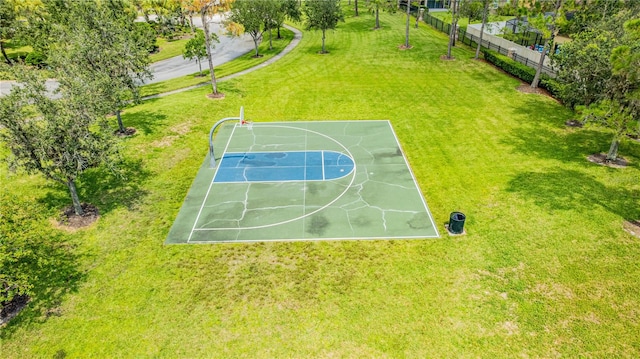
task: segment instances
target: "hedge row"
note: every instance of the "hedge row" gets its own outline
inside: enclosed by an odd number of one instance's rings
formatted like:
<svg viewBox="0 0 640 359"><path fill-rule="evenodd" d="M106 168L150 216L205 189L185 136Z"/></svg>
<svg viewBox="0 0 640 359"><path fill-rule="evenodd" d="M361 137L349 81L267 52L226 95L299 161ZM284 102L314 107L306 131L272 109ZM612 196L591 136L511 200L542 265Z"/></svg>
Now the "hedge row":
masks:
<svg viewBox="0 0 640 359"><path fill-rule="evenodd" d="M499 53L488 49L483 49L484 58L497 67L527 83L531 83L534 79L536 70ZM560 99L561 90L561 86L559 82L542 73L538 86L548 91L555 98Z"/></svg>

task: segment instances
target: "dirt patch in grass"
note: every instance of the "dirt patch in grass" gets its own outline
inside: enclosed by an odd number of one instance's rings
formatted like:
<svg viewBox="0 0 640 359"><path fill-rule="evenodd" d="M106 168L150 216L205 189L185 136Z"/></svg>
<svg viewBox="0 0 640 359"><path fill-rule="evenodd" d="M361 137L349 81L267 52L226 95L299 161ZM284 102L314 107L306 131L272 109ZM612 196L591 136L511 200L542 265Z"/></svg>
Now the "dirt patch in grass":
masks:
<svg viewBox="0 0 640 359"><path fill-rule="evenodd" d="M548 92L543 89L538 87L534 88L531 87L530 84L525 83L521 83L516 89L520 92L524 93L541 94L549 94Z"/></svg>
<svg viewBox="0 0 640 359"><path fill-rule="evenodd" d="M0 327L7 323L18 314L19 314L21 310L25 308L28 303L30 299L28 295L16 295L10 302L1 303L0 318Z"/></svg>
<svg viewBox="0 0 640 359"><path fill-rule="evenodd" d="M403 45L399 45L398 48L398 49L403 50L408 50L414 47L410 45L409 46L405 46L403 43Z"/></svg>
<svg viewBox="0 0 640 359"><path fill-rule="evenodd" d="M451 57L447 57L447 55L441 55L440 58L440 60L445 61L454 61L456 58L452 56Z"/></svg>
<svg viewBox="0 0 640 359"><path fill-rule="evenodd" d="M565 122L566 127L581 128L584 126L583 122L573 119Z"/></svg>
<svg viewBox="0 0 640 359"><path fill-rule="evenodd" d="M215 94L213 93L205 95L210 99L224 99L225 95L224 94L219 92L219 93Z"/></svg>
<svg viewBox="0 0 640 359"><path fill-rule="evenodd" d="M629 162L619 156L616 160L606 160L606 154L602 153L594 154L587 157L590 162L605 166L612 168L623 168L627 167L628 163Z"/></svg>
<svg viewBox="0 0 640 359"><path fill-rule="evenodd" d="M192 128L192 124L190 121L188 122L181 123L171 127L169 130L180 135L184 135L188 133L189 133L191 126Z"/></svg>
<svg viewBox="0 0 640 359"><path fill-rule="evenodd" d="M159 140L157 140L151 143L152 146L158 148L163 148L171 146L175 140L179 138L179 136L175 136L171 135L173 136L166 136Z"/></svg>
<svg viewBox="0 0 640 359"><path fill-rule="evenodd" d="M631 220L629 221L625 221L623 222L623 226L624 230L628 232L634 236L640 238L640 220Z"/></svg>
<svg viewBox="0 0 640 359"><path fill-rule="evenodd" d="M57 227L68 230L73 230L83 228L88 226L95 222L99 217L99 213L97 208L90 204L85 203L81 204L84 214L82 215L77 215L72 205L64 208L58 220Z"/></svg>
<svg viewBox="0 0 640 359"><path fill-rule="evenodd" d="M120 131L119 129L114 132L114 134L120 137L128 137L134 135L137 131L136 129L131 127L127 127L124 131Z"/></svg>

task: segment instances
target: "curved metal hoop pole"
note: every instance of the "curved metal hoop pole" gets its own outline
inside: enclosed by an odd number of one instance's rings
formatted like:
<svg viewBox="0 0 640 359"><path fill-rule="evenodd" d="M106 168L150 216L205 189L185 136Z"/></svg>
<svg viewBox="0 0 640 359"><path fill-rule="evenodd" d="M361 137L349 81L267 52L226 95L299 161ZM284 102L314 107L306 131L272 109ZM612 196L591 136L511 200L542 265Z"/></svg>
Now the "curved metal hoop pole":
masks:
<svg viewBox="0 0 640 359"><path fill-rule="evenodd" d="M210 168L216 168L216 163L214 153L213 141L213 137L215 129L223 123L229 121L235 120L244 121L244 109L242 106L240 109L240 117L232 117L224 118L215 123L211 129L209 135L209 146L210 164Z"/></svg>

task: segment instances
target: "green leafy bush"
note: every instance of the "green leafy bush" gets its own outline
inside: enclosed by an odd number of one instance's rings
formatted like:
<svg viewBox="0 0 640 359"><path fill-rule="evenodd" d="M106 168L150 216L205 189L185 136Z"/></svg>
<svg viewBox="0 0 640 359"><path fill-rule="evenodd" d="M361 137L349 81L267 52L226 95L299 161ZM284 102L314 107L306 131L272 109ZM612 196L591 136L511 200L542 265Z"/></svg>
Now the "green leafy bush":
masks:
<svg viewBox="0 0 640 359"><path fill-rule="evenodd" d="M483 49L483 53L486 60L497 67L527 83L531 83L534 79L536 70L518 62L508 57L488 49ZM540 80L539 86L548 91L555 98L559 98L561 88L561 84L557 81L542 73Z"/></svg>
<svg viewBox="0 0 640 359"><path fill-rule="evenodd" d="M36 51L32 51L27 55L25 59L25 63L28 65L40 67L45 67L46 65L45 60L46 62L46 57L43 53Z"/></svg>

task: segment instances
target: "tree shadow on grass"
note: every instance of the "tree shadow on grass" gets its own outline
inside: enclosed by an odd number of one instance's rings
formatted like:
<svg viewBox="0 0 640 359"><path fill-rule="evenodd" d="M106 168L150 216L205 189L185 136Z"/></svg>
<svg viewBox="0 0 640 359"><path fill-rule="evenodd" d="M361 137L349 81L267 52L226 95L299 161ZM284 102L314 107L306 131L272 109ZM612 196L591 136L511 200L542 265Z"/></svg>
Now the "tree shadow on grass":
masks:
<svg viewBox="0 0 640 359"><path fill-rule="evenodd" d="M224 93L228 97L232 97L242 98L246 97L246 91L242 89L238 86L238 79L229 79L231 80L224 81L220 83L219 88L220 92Z"/></svg>
<svg viewBox="0 0 640 359"><path fill-rule="evenodd" d="M519 174L508 183L507 191L519 193L532 200L537 205L551 212L569 210L583 212L591 210L596 206L600 206L610 212L626 219L635 219L640 218L640 209L637 204L640 199L640 189L627 188L622 185L614 187L608 187L591 176L575 170L556 169L548 172L525 172Z"/></svg>
<svg viewBox="0 0 640 359"><path fill-rule="evenodd" d="M158 127L164 127L166 124L167 116L156 112L146 111L133 111L130 109L126 109L122 114L122 118L123 124L127 127L132 127L144 134L151 134L155 133ZM145 103L156 101L159 99L150 99L145 101Z"/></svg>
<svg viewBox="0 0 640 359"><path fill-rule="evenodd" d="M77 292L80 285L85 281L86 275L80 268L80 264L83 260L84 254L79 253L75 246L62 232L51 231L41 218L22 230L18 229L23 237L20 248L25 254L19 262L12 264L19 266L22 273L31 279L32 288L29 296L30 300L24 308L0 330L0 341L10 338L17 331L33 324L43 323L53 316L60 316L65 315L60 307L66 295Z"/></svg>
<svg viewBox="0 0 640 359"><path fill-rule="evenodd" d="M90 169L83 173L77 182L78 193L82 202L90 203L98 207L101 215L118 208L125 207L133 211L148 193L141 185L152 175L150 171L144 169L142 160L124 159L115 172L105 167ZM40 199L42 203L52 208L59 210L66 206L71 205L71 199L67 188L52 182L51 189L44 198Z"/></svg>
<svg viewBox="0 0 640 359"><path fill-rule="evenodd" d="M344 32L355 32L360 33L368 31L373 31L375 26L375 17L369 16L369 14L362 14L363 11L361 11L357 21L356 18L352 18L349 22L343 23L342 22L338 23L336 30ZM383 25L382 22L381 20L381 25Z"/></svg>
<svg viewBox="0 0 640 359"><path fill-rule="evenodd" d="M545 159L552 159L567 162L581 163L586 166L594 165L586 160L588 155L607 151L611 141L611 136L608 132L600 130L594 127L580 128L569 128L564 124L572 115L570 111L546 104L532 99L527 101L527 105L515 109L515 114L524 119L512 134L504 139L503 143L513 148L515 152L534 156ZM619 155L640 158L640 150L638 145L626 140L621 146ZM638 161L633 161L632 165L638 167Z"/></svg>

